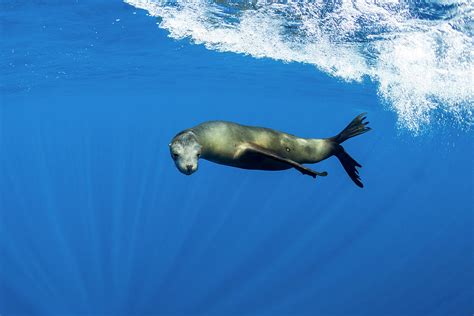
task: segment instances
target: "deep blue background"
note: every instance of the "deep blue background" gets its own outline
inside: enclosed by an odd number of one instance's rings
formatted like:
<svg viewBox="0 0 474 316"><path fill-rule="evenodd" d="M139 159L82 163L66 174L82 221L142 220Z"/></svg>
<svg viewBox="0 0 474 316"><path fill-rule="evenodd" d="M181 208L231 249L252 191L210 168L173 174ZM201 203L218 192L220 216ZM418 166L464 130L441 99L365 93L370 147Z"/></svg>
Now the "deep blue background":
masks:
<svg viewBox="0 0 474 316"><path fill-rule="evenodd" d="M474 312L473 197L472 133L448 125L435 125L417 137L396 127L396 118L387 105L380 104L373 83L348 84L329 77L310 66L209 51L203 47L167 38L166 32L157 28L155 19L119 1L31 1L25 4L3 0L1 5L0 210L0 316L29 314L192 315L469 315ZM270 172L238 170L201 161L199 172L189 177L179 174L170 159L167 146L171 137L181 130L207 120L220 119L271 127L305 137L327 137L338 133L355 115L366 110L374 131L346 142L345 149L364 166L360 171L365 187L362 191L351 182L335 157L321 163L313 168L330 172L328 177L315 180L296 171Z"/></svg>

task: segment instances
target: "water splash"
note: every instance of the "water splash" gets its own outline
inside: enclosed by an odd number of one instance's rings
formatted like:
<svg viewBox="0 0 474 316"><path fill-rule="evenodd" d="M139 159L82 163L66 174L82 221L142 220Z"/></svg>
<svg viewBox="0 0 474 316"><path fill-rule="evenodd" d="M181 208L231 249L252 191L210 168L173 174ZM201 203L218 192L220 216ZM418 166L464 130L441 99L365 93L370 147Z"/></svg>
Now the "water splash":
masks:
<svg viewBox="0 0 474 316"><path fill-rule="evenodd" d="M400 125L416 133L437 120L454 121L464 128L471 128L473 124L474 96L473 35L474 5L469 1L439 1L435 2L391 0L383 2L363 0L315 1L216 1L194 0L189 1L125 0L128 4L147 10L150 15L160 18L160 27L168 30L172 38L178 39L189 38L196 44L203 44L209 49L247 54L257 58L267 57L288 62L308 63L331 75L347 81L361 81L365 78L369 78L378 84L379 94L386 104L397 113Z"/></svg>

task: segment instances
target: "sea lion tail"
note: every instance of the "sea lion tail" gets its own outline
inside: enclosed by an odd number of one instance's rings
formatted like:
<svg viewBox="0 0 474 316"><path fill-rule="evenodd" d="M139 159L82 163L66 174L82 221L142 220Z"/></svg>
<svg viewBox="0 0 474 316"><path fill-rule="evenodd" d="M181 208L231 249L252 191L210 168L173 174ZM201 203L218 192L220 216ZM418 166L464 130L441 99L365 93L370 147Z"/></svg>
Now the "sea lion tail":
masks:
<svg viewBox="0 0 474 316"><path fill-rule="evenodd" d="M363 122L366 118L366 113L362 113L352 120L348 126L342 131L337 135L328 139L331 143L333 152L334 155L338 158L346 172L356 185L362 188L364 184L362 184L357 167L361 168L362 166L346 152L344 148L340 144L348 139L367 132L372 129L366 125L370 122Z"/></svg>
<svg viewBox="0 0 474 316"><path fill-rule="evenodd" d="M334 155L338 158L342 165L345 170L354 183L361 188L363 188L363 184L361 181L358 170L355 168L357 167L361 168L362 166L346 152L344 148L340 145L336 143L333 143L333 149Z"/></svg>
<svg viewBox="0 0 474 316"><path fill-rule="evenodd" d="M340 144L348 139L353 137L364 133L372 129L366 125L370 122L364 122L367 113L362 113L352 120L350 124L342 131L337 135L333 137L329 138L329 140L338 144Z"/></svg>

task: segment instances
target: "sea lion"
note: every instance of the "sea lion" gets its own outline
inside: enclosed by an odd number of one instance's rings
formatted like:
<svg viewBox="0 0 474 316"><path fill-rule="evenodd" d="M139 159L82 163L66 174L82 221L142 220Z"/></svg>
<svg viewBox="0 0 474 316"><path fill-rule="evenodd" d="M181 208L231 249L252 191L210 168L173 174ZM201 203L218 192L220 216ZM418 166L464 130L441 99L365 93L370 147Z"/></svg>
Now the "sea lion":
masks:
<svg viewBox="0 0 474 316"><path fill-rule="evenodd" d="M178 170L187 175L194 173L198 167L198 159L201 158L216 163L245 169L268 170L283 170L294 168L301 172L314 178L318 176L326 176L328 172L318 172L302 165L306 163L317 163L334 155L338 158L347 173L357 186L363 187L357 168L362 166L348 154L340 144L350 138L365 133L371 129L364 120L366 112L356 117L344 130L334 137L319 139L312 139L302 138L268 128L247 126L225 121L208 121L189 129L183 130L174 137L169 145L171 156L175 163Z"/></svg>

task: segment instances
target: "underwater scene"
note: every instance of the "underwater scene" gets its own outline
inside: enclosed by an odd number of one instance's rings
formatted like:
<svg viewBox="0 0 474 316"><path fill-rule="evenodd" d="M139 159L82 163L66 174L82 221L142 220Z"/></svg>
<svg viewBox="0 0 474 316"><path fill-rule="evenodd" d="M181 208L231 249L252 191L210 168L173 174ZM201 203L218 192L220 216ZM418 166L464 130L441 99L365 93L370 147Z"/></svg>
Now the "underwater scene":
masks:
<svg viewBox="0 0 474 316"><path fill-rule="evenodd" d="M21 315L346 315L473 315L474 307L474 2L462 0L282 0L68 0L0 0L0 316Z"/></svg>

